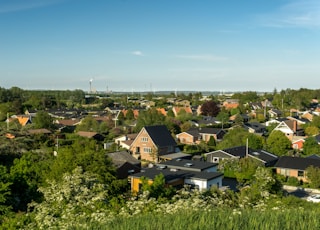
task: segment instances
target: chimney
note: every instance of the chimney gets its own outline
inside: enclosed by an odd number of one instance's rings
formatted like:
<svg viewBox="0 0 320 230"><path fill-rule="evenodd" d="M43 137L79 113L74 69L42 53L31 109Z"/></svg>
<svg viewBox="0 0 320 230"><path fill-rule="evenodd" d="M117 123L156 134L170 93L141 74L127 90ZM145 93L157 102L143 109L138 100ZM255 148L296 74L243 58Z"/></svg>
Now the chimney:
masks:
<svg viewBox="0 0 320 230"><path fill-rule="evenodd" d="M295 134L297 130L297 121L295 120L293 120L293 130Z"/></svg>

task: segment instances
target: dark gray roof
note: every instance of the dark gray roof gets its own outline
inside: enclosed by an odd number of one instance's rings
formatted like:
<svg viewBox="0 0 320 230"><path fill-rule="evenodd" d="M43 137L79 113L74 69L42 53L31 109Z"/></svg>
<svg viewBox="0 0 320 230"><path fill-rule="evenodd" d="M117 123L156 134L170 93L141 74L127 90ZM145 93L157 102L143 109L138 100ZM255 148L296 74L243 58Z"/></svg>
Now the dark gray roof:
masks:
<svg viewBox="0 0 320 230"><path fill-rule="evenodd" d="M256 157L260 159L265 162L269 162L277 160L278 158L277 156L264 150L254 150L249 148L249 155Z"/></svg>
<svg viewBox="0 0 320 230"><path fill-rule="evenodd" d="M140 161L135 158L129 153L125 151L123 151L119 152L107 153L107 157L108 155L112 160L113 163L118 166L123 164L123 163L127 162L134 165L139 165L141 164Z"/></svg>
<svg viewBox="0 0 320 230"><path fill-rule="evenodd" d="M218 177L222 177L223 175L222 173L218 172L195 172L183 170L179 170L173 171L172 169L168 168L163 168L156 167L152 168L149 168L145 169L138 173L130 175L133 177L140 178L140 177L144 177L148 178L152 180L158 175L161 173L163 174L167 183L173 180L178 179L194 178L202 180L210 180Z"/></svg>
<svg viewBox="0 0 320 230"><path fill-rule="evenodd" d="M278 168L295 169L300 170L304 170L310 166L319 167L320 167L320 160L309 158L294 157L288 156L281 156L275 165L274 167Z"/></svg>
<svg viewBox="0 0 320 230"><path fill-rule="evenodd" d="M266 162L270 162L276 160L277 160L278 157L275 155L264 150L253 150L255 149L248 148L248 154L251 156L258 158L263 161ZM234 156L239 157L241 158L246 156L247 150L246 146L239 146L235 147L222 150Z"/></svg>
<svg viewBox="0 0 320 230"><path fill-rule="evenodd" d="M203 128L193 128L187 131L184 131L187 133L195 137L201 136L199 135L201 134L218 134L220 132L226 132L220 128L209 128L205 127Z"/></svg>
<svg viewBox="0 0 320 230"><path fill-rule="evenodd" d="M262 124L258 122L249 122L244 124L246 127L254 129L256 132L262 132L266 130L266 126L265 126Z"/></svg>
<svg viewBox="0 0 320 230"><path fill-rule="evenodd" d="M159 147L172 146L176 146L177 144L169 131L165 125L157 125L153 126L146 126L144 127L148 134L155 144L156 145Z"/></svg>
<svg viewBox="0 0 320 230"><path fill-rule="evenodd" d="M317 154L313 154L307 157L305 158L308 158L320 160L320 156Z"/></svg>
<svg viewBox="0 0 320 230"><path fill-rule="evenodd" d="M199 131L199 129L193 129L195 128L191 129L190 129L186 131L185 132L195 137L199 137L200 136Z"/></svg>
<svg viewBox="0 0 320 230"><path fill-rule="evenodd" d="M159 164L159 165L163 165L168 167L169 168L175 168L183 170L198 171L204 171L211 168L215 167L219 164L215 163L208 162L202 161L197 161L185 159L173 159L175 160L166 161Z"/></svg>
<svg viewBox="0 0 320 230"><path fill-rule="evenodd" d="M236 146L238 147L234 147L225 149L222 150L236 157L240 157L241 158L246 156L246 146Z"/></svg>
<svg viewBox="0 0 320 230"><path fill-rule="evenodd" d="M205 128L199 128L199 133L206 134L217 134L222 131L224 131L220 128L209 128L203 127Z"/></svg>
<svg viewBox="0 0 320 230"><path fill-rule="evenodd" d="M193 155L181 152L176 152L178 153L173 153L159 156L159 158L164 159L168 159L170 160L175 159L179 159L186 158L190 159L192 156Z"/></svg>

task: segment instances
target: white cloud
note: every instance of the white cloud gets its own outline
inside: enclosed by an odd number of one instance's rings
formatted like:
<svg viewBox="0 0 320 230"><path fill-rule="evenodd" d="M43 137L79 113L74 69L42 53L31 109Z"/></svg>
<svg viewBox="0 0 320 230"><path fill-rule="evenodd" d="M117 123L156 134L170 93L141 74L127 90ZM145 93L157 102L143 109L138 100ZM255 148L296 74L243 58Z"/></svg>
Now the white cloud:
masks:
<svg viewBox="0 0 320 230"><path fill-rule="evenodd" d="M282 27L289 27L312 28L316 28L320 27L320 0L294 0L289 3L277 9L273 12L263 15L259 15L259 19L264 26L277 27L281 28Z"/></svg>
<svg viewBox="0 0 320 230"><path fill-rule="evenodd" d="M228 58L219 56L211 55L178 55L175 57L180 58L193 60L206 61L223 61L228 60L226 59Z"/></svg>
<svg viewBox="0 0 320 230"><path fill-rule="evenodd" d="M13 12L30 10L32 9L44 7L58 3L64 1L62 0L31 0L27 1L23 0L9 0L11 1L7 1L5 4L1 3L0 8L0 13L8 13Z"/></svg>
<svg viewBox="0 0 320 230"><path fill-rule="evenodd" d="M132 54L138 56L144 56L144 55L141 51L137 50L135 51L133 51Z"/></svg>

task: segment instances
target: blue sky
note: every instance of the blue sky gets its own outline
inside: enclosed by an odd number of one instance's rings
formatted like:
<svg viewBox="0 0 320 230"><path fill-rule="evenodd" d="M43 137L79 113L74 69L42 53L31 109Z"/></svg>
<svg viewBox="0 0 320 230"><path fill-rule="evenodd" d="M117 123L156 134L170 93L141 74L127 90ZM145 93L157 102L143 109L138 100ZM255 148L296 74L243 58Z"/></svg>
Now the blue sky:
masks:
<svg viewBox="0 0 320 230"><path fill-rule="evenodd" d="M9 88L15 86L25 89L78 89L89 90L89 83L92 79L92 88L101 91L123 91L194 90L199 91L270 91L290 88L294 89L305 88L316 89L320 88L320 0L312 0L152 0L0 0L0 87Z"/></svg>

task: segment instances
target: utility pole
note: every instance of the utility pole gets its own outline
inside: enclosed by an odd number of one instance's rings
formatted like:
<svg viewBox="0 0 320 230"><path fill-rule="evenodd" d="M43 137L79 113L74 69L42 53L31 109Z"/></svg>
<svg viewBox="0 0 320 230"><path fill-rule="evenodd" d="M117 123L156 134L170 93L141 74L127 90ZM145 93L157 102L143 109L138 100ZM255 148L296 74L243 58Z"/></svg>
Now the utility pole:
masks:
<svg viewBox="0 0 320 230"><path fill-rule="evenodd" d="M246 156L247 158L249 153L248 152L248 137L246 140Z"/></svg>
<svg viewBox="0 0 320 230"><path fill-rule="evenodd" d="M9 113L7 111L7 131L9 131Z"/></svg>

